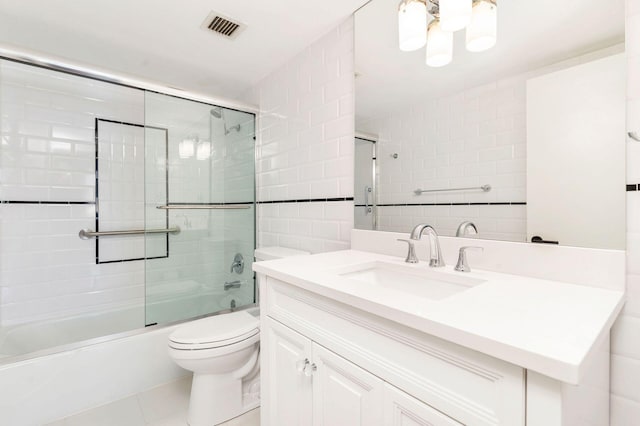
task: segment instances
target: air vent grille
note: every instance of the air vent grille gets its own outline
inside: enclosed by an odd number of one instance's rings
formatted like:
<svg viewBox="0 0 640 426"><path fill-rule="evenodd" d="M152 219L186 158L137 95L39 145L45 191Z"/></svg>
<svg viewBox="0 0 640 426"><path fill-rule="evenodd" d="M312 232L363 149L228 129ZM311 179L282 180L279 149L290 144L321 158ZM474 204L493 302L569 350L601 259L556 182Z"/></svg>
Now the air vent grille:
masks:
<svg viewBox="0 0 640 426"><path fill-rule="evenodd" d="M220 16L215 16L210 22L207 26L208 29L215 32L230 38L240 27L239 24L224 18Z"/></svg>

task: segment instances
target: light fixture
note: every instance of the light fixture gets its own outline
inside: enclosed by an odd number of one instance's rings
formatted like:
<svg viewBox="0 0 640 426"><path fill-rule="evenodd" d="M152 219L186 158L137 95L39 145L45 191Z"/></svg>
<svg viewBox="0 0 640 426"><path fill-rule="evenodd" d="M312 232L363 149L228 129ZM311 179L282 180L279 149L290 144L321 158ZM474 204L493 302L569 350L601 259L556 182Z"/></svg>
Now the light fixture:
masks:
<svg viewBox="0 0 640 426"><path fill-rule="evenodd" d="M427 7L426 0L402 0L399 5L398 10L399 46L400 50L405 51L411 51L419 49L425 45L427 37L426 33L427 23Z"/></svg>
<svg viewBox="0 0 640 426"><path fill-rule="evenodd" d="M474 0L473 5L473 9L471 21L466 30L466 49L472 52L480 52L488 49L494 46L497 40L497 5L496 0Z"/></svg>
<svg viewBox="0 0 640 426"><path fill-rule="evenodd" d="M434 67L441 67L451 62L453 57L453 32L466 27L466 48L472 52L481 52L494 46L497 41L497 0L402 0L399 4L398 11L399 33L399 46L401 51L408 51L415 50L427 44L426 61L427 65ZM427 25L429 15L433 16L433 20Z"/></svg>
<svg viewBox="0 0 640 426"><path fill-rule="evenodd" d="M196 157L199 160L205 160L210 158L211 152L211 143L208 141L200 141L197 146L197 150Z"/></svg>
<svg viewBox="0 0 640 426"><path fill-rule="evenodd" d="M428 25L427 39L426 60L426 64L432 67L441 67L451 63L453 56L453 33L445 31L442 28L441 22L437 17Z"/></svg>
<svg viewBox="0 0 640 426"><path fill-rule="evenodd" d="M452 32L460 30L466 27L470 23L472 12L472 0L439 0L439 6L440 18L442 30Z"/></svg>
<svg viewBox="0 0 640 426"><path fill-rule="evenodd" d="M185 159L193 157L195 152L195 146L196 140L192 137L187 137L180 142L178 148L179 157L182 159Z"/></svg>

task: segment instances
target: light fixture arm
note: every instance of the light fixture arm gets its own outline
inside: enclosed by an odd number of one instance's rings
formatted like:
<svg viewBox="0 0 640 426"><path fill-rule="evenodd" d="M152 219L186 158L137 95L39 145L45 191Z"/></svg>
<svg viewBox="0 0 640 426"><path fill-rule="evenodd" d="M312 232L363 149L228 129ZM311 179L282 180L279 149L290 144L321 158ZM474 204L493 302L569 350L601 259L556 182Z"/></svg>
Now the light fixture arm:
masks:
<svg viewBox="0 0 640 426"><path fill-rule="evenodd" d="M439 11L439 0L428 0L428 4L430 3L432 7L427 12L435 18L438 19L440 14Z"/></svg>

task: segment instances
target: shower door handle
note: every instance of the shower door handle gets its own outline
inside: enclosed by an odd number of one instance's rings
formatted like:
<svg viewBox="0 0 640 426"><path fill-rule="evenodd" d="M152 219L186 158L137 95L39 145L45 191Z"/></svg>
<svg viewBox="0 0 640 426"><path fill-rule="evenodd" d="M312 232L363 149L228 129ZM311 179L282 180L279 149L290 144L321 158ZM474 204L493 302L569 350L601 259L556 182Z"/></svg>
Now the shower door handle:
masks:
<svg viewBox="0 0 640 426"><path fill-rule="evenodd" d="M365 215L372 213L372 209L369 205L369 194L372 193L372 188L368 186L365 185L364 190L365 210Z"/></svg>

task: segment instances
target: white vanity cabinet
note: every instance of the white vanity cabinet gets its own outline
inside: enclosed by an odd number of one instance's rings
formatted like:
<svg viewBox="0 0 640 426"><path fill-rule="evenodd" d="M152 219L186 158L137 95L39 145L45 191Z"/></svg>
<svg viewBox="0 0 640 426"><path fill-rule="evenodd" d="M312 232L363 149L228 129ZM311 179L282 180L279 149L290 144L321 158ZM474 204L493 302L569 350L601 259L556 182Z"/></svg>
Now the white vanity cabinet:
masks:
<svg viewBox="0 0 640 426"><path fill-rule="evenodd" d="M263 332L268 335L269 345L263 349L263 358L268 365L268 369L278 379L269 381L267 392L270 396L268 423L275 425L325 425L382 426L383 381L287 327L271 319L267 319Z"/></svg>
<svg viewBox="0 0 640 426"><path fill-rule="evenodd" d="M296 425L303 426L312 425L312 392L311 381L303 369L311 356L312 341L284 326L278 324L270 319L262 319L261 324L261 370L270 372L273 377L268 380L261 374L263 395L269 395L268 410L262 409L263 424L282 425ZM266 402L263 397L261 406L265 406ZM268 420L264 421L265 415Z"/></svg>
<svg viewBox="0 0 640 426"><path fill-rule="evenodd" d="M356 426L402 426L411 425L454 426L462 424L392 386L370 373L276 321L267 318L263 331L268 334L268 344L262 355L271 373L268 390L269 400L263 403L265 414L269 419L267 423L273 425Z"/></svg>
<svg viewBox="0 0 640 426"><path fill-rule="evenodd" d="M261 280L261 332L262 426L293 426L302 425L325 426L359 426L421 425L442 426L465 425L493 425L516 426L525 424L525 390L524 369L444 341L351 307L346 303L334 301L270 277Z"/></svg>

